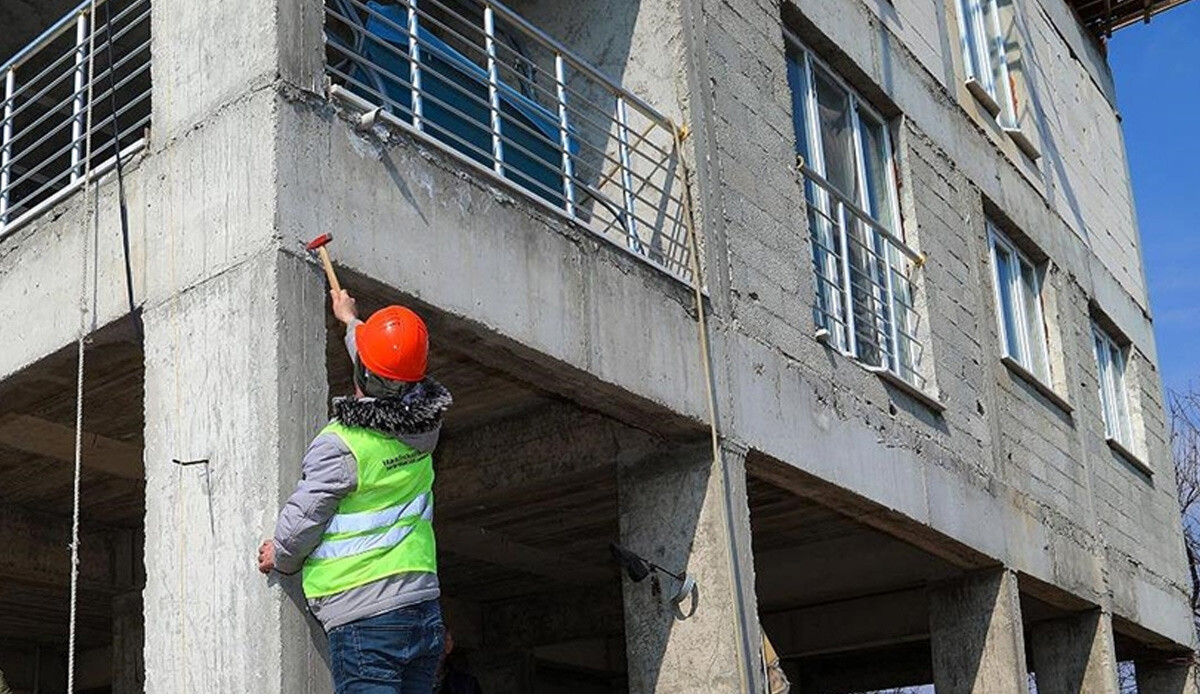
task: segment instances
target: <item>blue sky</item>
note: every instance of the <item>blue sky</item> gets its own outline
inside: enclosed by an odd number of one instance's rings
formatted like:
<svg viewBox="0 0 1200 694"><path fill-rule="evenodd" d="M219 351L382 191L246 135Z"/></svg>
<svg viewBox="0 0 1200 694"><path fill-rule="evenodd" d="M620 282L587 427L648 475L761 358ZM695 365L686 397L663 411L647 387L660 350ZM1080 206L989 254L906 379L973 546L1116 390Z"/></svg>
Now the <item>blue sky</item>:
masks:
<svg viewBox="0 0 1200 694"><path fill-rule="evenodd" d="M1158 352L1165 387L1180 390L1190 381L1200 384L1200 203L1200 56L1200 1L1193 1L1166 12L1147 25L1137 25L1116 32L1109 45L1109 59L1114 75L1131 171L1155 324Z"/></svg>

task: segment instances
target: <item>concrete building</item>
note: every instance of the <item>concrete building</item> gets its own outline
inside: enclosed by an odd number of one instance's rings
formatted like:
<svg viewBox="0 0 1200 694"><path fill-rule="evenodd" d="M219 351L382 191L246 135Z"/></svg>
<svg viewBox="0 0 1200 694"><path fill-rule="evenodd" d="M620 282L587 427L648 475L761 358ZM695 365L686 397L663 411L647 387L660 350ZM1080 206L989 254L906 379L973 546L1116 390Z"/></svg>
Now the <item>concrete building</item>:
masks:
<svg viewBox="0 0 1200 694"><path fill-rule="evenodd" d="M759 631L769 634L798 693L835 693L934 683L938 694L1021 693L1116 692L1118 662L1133 662L1142 694L1195 693L1189 661L1196 645L1151 317L1105 35L1177 3L1067 0L578 0L514 0L511 9L474 0L420 0L407 6L336 0L273 3L109 0L97 6L7 2L0 9L6 90L0 210L0 538L0 668L17 692L65 692L79 346L83 355L76 690L99 692L326 692L330 688L323 633L306 614L295 578L259 576L252 558L297 479L303 449L327 417L329 397L349 391L350 367L328 310L324 278L301 244L326 231L343 281L367 310L396 301L417 307L432 327L433 372L456 396L437 458L437 528L446 611L464 660L489 692L760 692ZM678 619L669 575L634 583L610 557L610 541L698 582L694 615Z"/></svg>

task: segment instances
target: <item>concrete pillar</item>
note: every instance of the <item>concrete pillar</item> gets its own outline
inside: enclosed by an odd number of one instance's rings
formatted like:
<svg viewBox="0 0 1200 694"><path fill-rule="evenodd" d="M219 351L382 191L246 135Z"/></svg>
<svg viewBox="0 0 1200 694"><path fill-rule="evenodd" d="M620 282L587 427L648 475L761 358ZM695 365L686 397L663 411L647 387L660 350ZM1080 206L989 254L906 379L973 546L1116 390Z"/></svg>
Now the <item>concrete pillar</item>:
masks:
<svg viewBox="0 0 1200 694"><path fill-rule="evenodd" d="M258 544L272 532L277 511L299 477L301 457L311 439L327 417L325 290L317 269L288 254L269 249L145 311L145 422L146 526L145 651L147 692L327 692L331 689L321 629L307 621L296 578L268 579L257 572L255 558ZM184 466L172 461L209 461Z"/></svg>
<svg viewBox="0 0 1200 694"><path fill-rule="evenodd" d="M112 686L112 694L140 694L145 691L145 673L144 650L145 633L141 591L136 591L116 596L113 601Z"/></svg>
<svg viewBox="0 0 1200 694"><path fill-rule="evenodd" d="M1016 575L1012 571L1001 570L971 575L932 586L930 593L930 623L934 684L938 694L1028 694L1024 641Z"/></svg>
<svg viewBox="0 0 1200 694"><path fill-rule="evenodd" d="M1117 664L1112 637L1111 616L1098 610L1039 623L1031 627L1031 651L1033 669L1036 673L1038 694L1119 694Z"/></svg>
<svg viewBox="0 0 1200 694"><path fill-rule="evenodd" d="M619 465L620 538L625 547L672 571L687 570L699 584L699 606L691 619L676 621L671 606L648 579L637 584L623 576L623 597L630 694L688 694L744 692L758 681L758 628L753 591L754 584L743 453L724 450L724 472L708 446L699 445L663 459L655 458ZM670 578L663 589L670 590Z"/></svg>
<svg viewBox="0 0 1200 694"><path fill-rule="evenodd" d="M1189 662L1185 656L1183 663L1155 663L1139 661L1135 663L1138 694L1200 694L1200 670L1194 662Z"/></svg>

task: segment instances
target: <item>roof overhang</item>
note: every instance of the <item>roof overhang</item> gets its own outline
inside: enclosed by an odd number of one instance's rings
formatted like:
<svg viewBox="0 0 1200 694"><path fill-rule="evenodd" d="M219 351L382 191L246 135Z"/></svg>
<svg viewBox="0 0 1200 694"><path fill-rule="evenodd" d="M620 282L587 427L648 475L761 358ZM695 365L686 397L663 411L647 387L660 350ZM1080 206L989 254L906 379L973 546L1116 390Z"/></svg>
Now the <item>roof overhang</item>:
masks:
<svg viewBox="0 0 1200 694"><path fill-rule="evenodd" d="M1114 31L1140 22L1148 23L1152 17L1173 7L1183 4L1186 0L1066 0L1078 16L1082 24L1094 35L1102 40L1109 39Z"/></svg>

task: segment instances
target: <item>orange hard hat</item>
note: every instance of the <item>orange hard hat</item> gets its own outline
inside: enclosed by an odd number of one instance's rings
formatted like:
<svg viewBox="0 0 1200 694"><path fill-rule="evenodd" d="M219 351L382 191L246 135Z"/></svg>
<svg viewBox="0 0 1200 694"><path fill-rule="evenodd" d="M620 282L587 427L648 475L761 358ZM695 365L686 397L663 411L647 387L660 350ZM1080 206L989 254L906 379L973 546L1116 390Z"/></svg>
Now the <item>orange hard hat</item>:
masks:
<svg viewBox="0 0 1200 694"><path fill-rule="evenodd" d="M426 374L428 351L428 332L424 321L413 311L405 307L393 305L380 309L356 327L355 338L359 358L363 366L376 375L389 380L407 382L421 381Z"/></svg>

